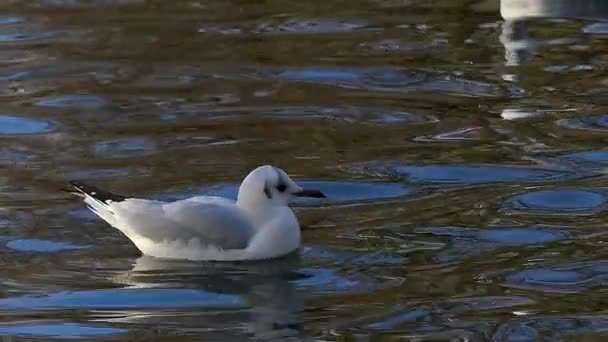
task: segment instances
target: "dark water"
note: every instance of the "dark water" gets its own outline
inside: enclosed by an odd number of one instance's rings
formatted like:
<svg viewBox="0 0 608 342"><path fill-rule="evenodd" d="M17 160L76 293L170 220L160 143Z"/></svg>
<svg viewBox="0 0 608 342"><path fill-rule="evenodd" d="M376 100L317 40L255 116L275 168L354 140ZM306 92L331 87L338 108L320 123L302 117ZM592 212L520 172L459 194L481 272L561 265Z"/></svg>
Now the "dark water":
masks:
<svg viewBox="0 0 608 342"><path fill-rule="evenodd" d="M608 338L608 258L606 221L608 148L608 2L601 0L499 0L276 1L11 0L0 2L0 338L4 341L55 339L157 341L602 341ZM264 162L284 167L295 179L321 187L329 199L293 203L304 228L300 255L269 262L219 264L162 261L142 256L127 239L84 209L82 204L58 191L66 179L79 178L120 193L171 199L202 193L234 196L237 182L252 168Z"/></svg>

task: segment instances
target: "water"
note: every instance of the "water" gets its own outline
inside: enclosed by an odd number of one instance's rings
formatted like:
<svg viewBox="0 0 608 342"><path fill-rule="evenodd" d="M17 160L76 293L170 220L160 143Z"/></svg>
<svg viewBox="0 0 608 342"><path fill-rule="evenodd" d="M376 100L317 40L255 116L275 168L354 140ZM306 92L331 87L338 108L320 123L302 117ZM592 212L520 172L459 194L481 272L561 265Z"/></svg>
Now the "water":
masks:
<svg viewBox="0 0 608 342"><path fill-rule="evenodd" d="M286 2L91 0L25 0L0 3L0 307L2 340L105 340L262 341L604 341L608 327L606 239L608 96L607 62L608 2L597 0L538 0ZM264 162L281 166L302 183L322 189L329 198L293 202L303 228L303 246L297 255L263 263L199 263L159 260L141 255L125 237L99 220L78 201L59 191L67 179L82 179L119 193L171 200L205 192L234 198L237 184L247 171Z"/></svg>

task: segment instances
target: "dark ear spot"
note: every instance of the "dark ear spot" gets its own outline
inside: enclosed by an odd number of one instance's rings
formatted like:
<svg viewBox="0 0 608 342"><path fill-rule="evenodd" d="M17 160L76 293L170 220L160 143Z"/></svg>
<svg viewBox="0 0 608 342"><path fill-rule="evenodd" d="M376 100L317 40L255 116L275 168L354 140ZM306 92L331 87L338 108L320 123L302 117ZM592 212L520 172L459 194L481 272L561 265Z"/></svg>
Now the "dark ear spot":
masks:
<svg viewBox="0 0 608 342"><path fill-rule="evenodd" d="M272 198L272 195L268 186L266 185L265 184L264 191L264 192L267 198L270 199Z"/></svg>
<svg viewBox="0 0 608 342"><path fill-rule="evenodd" d="M287 186L285 181L281 172L277 171L279 170L275 168L275 170L277 173L278 179L277 190L282 193L283 192L287 189Z"/></svg>

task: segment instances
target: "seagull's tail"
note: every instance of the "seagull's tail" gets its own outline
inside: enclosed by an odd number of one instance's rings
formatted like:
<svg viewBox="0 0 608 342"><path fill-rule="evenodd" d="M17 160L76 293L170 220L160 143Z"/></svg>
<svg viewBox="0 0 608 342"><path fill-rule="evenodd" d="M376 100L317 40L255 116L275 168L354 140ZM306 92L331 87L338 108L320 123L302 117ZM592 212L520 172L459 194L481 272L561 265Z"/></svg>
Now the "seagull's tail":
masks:
<svg viewBox="0 0 608 342"><path fill-rule="evenodd" d="M111 204L124 201L127 197L102 190L94 186L88 185L82 182L76 181L70 181L69 184L73 187L70 189L62 189L62 190L83 198L89 209L112 226L116 226L116 218L114 213L111 209Z"/></svg>

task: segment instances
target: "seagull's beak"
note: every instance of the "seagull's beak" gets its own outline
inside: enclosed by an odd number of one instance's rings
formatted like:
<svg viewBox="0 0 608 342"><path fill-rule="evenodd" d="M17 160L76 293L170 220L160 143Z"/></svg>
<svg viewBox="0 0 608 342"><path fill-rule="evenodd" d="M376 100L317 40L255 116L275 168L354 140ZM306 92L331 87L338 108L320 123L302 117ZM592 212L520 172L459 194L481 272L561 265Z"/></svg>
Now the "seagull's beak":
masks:
<svg viewBox="0 0 608 342"><path fill-rule="evenodd" d="M326 197L320 190L312 189L306 189L300 188L298 191L293 193L294 196L301 197L324 198L326 198Z"/></svg>

